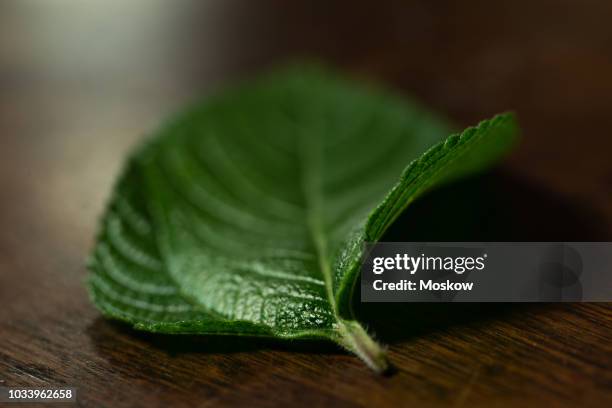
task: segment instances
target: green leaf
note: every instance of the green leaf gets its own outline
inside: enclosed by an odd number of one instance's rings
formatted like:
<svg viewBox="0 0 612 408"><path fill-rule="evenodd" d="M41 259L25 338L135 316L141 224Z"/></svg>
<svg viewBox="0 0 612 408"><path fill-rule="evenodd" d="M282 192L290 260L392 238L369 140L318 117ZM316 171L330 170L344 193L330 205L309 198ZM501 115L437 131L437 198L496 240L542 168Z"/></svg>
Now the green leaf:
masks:
<svg viewBox="0 0 612 408"><path fill-rule="evenodd" d="M175 119L131 156L101 222L97 243L89 262L91 298L104 314L152 332L263 336L287 339L330 339L358 355L371 367L380 372L387 366L384 352L355 319L351 305L358 276L364 241L375 242L412 201L436 185L484 168L503 154L514 140L516 126L512 115L502 114L443 140L450 132L443 121L410 102L364 86L358 86L316 69L290 69L222 93Z"/></svg>

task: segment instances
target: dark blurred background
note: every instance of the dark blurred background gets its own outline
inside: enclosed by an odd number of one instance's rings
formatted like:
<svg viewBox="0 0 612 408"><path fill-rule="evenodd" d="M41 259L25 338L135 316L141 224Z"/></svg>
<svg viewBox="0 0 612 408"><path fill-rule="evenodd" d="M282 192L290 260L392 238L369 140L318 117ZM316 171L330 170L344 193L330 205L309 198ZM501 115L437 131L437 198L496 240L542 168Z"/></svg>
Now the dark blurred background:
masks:
<svg viewBox="0 0 612 408"><path fill-rule="evenodd" d="M169 114L231 81L291 59L316 58L358 76L365 76L413 96L462 125L467 125L504 110L516 110L525 133L523 143L507 164L513 173L592 205L607 226L612 225L612 26L612 4L608 1L411 1L383 2L275 1L173 1L151 0L78 2L67 0L50 1L3 1L0 6L0 178L4 193L0 218L11 219L25 211L32 217L40 217L59 233L81 242L89 240L91 221L99 213L125 151Z"/></svg>
<svg viewBox="0 0 612 408"><path fill-rule="evenodd" d="M491 398L501 405L543 401L597 406L610 401L612 314L608 305L548 306L511 319L506 314L487 324L451 329L457 313L445 308L417 312L432 316L415 341L402 335L390 353L404 365L392 379L375 379L351 357L333 351L333 356L268 350L213 354L201 356L198 351L215 345L199 345L179 356L99 317L83 291L84 260L93 240L96 222L127 151L171 113L229 83L289 60L315 58L358 78L364 77L416 98L463 127L504 110L516 110L524 135L521 146L491 175L432 194L414 208L415 215L398 223L390 235L405 239L610 240L612 226L612 2L607 0L421 1L173 1L151 0L69 1L3 0L0 4L0 331L0 384L53 386L79 384L83 405L98 405L112 385L115 406L130 400L130 405L203 401L266 402L267 381L247 379L264 372L279 389L277 401L339 404L400 402L486 405ZM455 209L473 209L470 219L449 229L451 217L434 219L436 235L427 220L449 208L448 198L453 196ZM331 385L320 389L314 377ZM480 306L468 312L479 317ZM228 395L228 386L241 391Z"/></svg>

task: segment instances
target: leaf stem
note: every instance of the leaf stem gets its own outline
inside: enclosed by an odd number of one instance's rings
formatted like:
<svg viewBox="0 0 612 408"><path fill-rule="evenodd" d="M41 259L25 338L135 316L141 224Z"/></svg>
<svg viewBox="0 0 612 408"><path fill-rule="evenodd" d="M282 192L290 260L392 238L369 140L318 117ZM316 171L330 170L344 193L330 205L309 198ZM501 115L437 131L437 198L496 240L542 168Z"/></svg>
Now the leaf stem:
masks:
<svg viewBox="0 0 612 408"><path fill-rule="evenodd" d="M357 321L340 320L339 329L340 336L339 343L348 350L356 354L366 365L379 374L385 373L389 368L389 364L386 355L386 350L373 339Z"/></svg>

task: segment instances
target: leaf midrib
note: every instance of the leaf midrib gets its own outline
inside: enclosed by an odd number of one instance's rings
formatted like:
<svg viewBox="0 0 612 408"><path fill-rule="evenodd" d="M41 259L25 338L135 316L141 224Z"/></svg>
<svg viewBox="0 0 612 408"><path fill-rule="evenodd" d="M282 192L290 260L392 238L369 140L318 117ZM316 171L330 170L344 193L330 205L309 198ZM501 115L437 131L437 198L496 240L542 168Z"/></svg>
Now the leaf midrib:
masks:
<svg viewBox="0 0 612 408"><path fill-rule="evenodd" d="M318 137L309 137L310 135L306 133L301 133L297 139L299 144L298 148L299 168L300 185L304 198L304 204L307 227L308 232L316 253L317 262L324 280L325 284L326 295L336 321L340 321L333 291L333 286L331 268L328 255L327 242L322 223L322 211L323 195L321 187L320 164L321 157L320 144L312 141Z"/></svg>
<svg viewBox="0 0 612 408"><path fill-rule="evenodd" d="M333 284L331 268L328 252L327 240L322 223L322 205L324 197L321 187L321 181L320 170L322 166L321 159L321 145L317 142L313 143L312 139L320 140L316 137L309 137L307 133L301 133L297 139L300 145L298 151L303 152L298 156L300 161L300 185L303 191L306 217L308 230L315 249L319 267L325 283L327 297L337 324L333 328L335 340L343 347L359 356L369 367L378 372L384 372L388 367L384 350L374 341L357 321L353 319L345 319L340 316L333 290Z"/></svg>

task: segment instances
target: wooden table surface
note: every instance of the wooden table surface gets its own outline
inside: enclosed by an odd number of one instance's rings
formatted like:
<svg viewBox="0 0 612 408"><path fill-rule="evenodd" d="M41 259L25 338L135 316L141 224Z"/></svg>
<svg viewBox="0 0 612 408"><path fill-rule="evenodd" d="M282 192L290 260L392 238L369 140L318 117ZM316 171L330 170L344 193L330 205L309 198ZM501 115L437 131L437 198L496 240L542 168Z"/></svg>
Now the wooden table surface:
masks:
<svg viewBox="0 0 612 408"><path fill-rule="evenodd" d="M388 347L395 374L377 377L357 359L327 344L277 343L226 338L150 336L103 319L86 297L84 261L93 241L95 225L126 152L168 114L230 81L291 58L318 58L357 77L368 77L421 100L463 126L509 108L517 111L525 136L520 148L494 173L431 194L405 215L389 233L393 239L470 240L612 240L612 2L605 0L426 1L410 2L217 1L45 2L6 0L0 6L0 386L78 387L78 405L122 407L246 405L423 406L612 406L612 308L610 304L517 304L363 305L360 313Z"/></svg>

